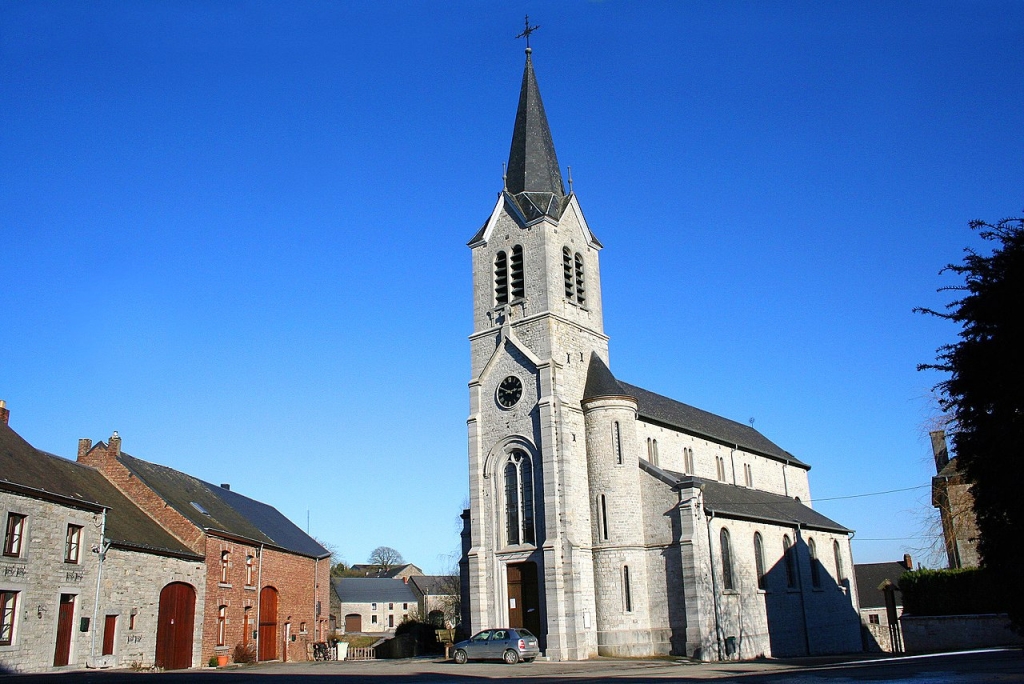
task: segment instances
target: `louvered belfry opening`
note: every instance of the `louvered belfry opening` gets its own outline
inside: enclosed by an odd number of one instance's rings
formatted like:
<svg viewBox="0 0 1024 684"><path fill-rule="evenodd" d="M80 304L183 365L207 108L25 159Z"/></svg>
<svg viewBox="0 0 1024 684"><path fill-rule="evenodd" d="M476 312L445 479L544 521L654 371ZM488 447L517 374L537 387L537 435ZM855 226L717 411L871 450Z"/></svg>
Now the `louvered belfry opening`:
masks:
<svg viewBox="0 0 1024 684"><path fill-rule="evenodd" d="M495 283L495 298L496 304L505 304L509 301L508 292L508 262L506 253L500 250L495 257L494 273Z"/></svg>
<svg viewBox="0 0 1024 684"><path fill-rule="evenodd" d="M580 253L576 253L575 258L575 274L576 296L578 304L582 306L585 305L586 300L584 274L584 268L583 259Z"/></svg>
<svg viewBox="0 0 1024 684"><path fill-rule="evenodd" d="M525 296L524 275L524 264L523 249L521 245L517 245L512 248L512 252L510 261L511 279L511 295L513 299Z"/></svg>
<svg viewBox="0 0 1024 684"><path fill-rule="evenodd" d="M566 299L573 302L575 294L572 255L567 246L563 250L564 291Z"/></svg>

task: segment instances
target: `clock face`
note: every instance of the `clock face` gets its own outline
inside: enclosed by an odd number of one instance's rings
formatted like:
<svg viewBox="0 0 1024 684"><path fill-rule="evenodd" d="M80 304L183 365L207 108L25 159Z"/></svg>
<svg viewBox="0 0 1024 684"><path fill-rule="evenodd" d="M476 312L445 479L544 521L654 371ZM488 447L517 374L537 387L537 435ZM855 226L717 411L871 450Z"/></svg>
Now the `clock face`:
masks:
<svg viewBox="0 0 1024 684"><path fill-rule="evenodd" d="M517 404L522 397L523 385L519 378L514 376L507 376L498 386L496 395L498 403L505 408L510 408Z"/></svg>

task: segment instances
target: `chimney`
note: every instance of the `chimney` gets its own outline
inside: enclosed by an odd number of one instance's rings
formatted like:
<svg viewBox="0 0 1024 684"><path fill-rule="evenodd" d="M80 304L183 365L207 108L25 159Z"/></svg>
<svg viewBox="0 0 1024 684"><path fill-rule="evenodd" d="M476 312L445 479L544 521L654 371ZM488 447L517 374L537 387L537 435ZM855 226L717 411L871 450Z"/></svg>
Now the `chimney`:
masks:
<svg viewBox="0 0 1024 684"><path fill-rule="evenodd" d="M83 439L79 439L77 460L81 461L83 458L89 451L92 447L92 439L81 438Z"/></svg>
<svg viewBox="0 0 1024 684"><path fill-rule="evenodd" d="M121 455L121 439L117 431L114 431L109 441L108 451L116 458Z"/></svg>
<svg viewBox="0 0 1024 684"><path fill-rule="evenodd" d="M404 583L404 584L408 584L409 580L409 578L410 577L406 576L402 578Z"/></svg>
<svg viewBox="0 0 1024 684"><path fill-rule="evenodd" d="M903 563L904 567L908 570L913 570L913 565L912 558L910 554L904 554Z"/></svg>
<svg viewBox="0 0 1024 684"><path fill-rule="evenodd" d="M226 490L230 491L231 487L229 483L223 483L219 485L221 486L220 487Z"/></svg>
<svg viewBox="0 0 1024 684"><path fill-rule="evenodd" d="M937 430L929 433L931 439L932 449L936 467L936 473L941 472L944 467L948 464L949 460L944 430Z"/></svg>
<svg viewBox="0 0 1024 684"><path fill-rule="evenodd" d="M5 425L9 425L9 419L10 411L6 407L6 403L4 400L0 400L0 423Z"/></svg>

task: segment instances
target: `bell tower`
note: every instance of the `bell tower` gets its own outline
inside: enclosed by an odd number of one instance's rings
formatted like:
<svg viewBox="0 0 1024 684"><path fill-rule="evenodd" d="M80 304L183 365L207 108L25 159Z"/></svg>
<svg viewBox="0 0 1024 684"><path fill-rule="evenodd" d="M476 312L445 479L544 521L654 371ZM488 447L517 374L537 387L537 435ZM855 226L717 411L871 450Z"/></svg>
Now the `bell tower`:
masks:
<svg viewBox="0 0 1024 684"><path fill-rule="evenodd" d="M468 426L471 501L464 561L468 582L469 618L473 631L503 625L524 627L536 633L547 656L556 660L586 658L597 653L591 517L586 448L587 436L582 403L592 354L608 362L608 340L603 331L599 258L601 244L590 229L573 192L567 194L532 63L532 51L528 46L504 185L486 222L472 239L474 332L470 337L471 352L470 411Z"/></svg>

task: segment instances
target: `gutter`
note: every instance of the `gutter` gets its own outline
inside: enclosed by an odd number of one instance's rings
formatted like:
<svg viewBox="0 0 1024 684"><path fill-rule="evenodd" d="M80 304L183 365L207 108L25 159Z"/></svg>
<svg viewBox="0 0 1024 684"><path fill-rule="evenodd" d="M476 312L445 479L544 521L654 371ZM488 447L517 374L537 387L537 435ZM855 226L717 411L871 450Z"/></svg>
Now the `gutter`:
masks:
<svg viewBox="0 0 1024 684"><path fill-rule="evenodd" d="M95 663L95 647L96 633L98 629L98 618L103 566L106 552L109 548L110 544L109 540L105 540L105 533L107 509L104 507L101 525L100 543L98 550L98 569L92 621L92 629L90 645L90 661ZM79 554L83 553L80 542Z"/></svg>

